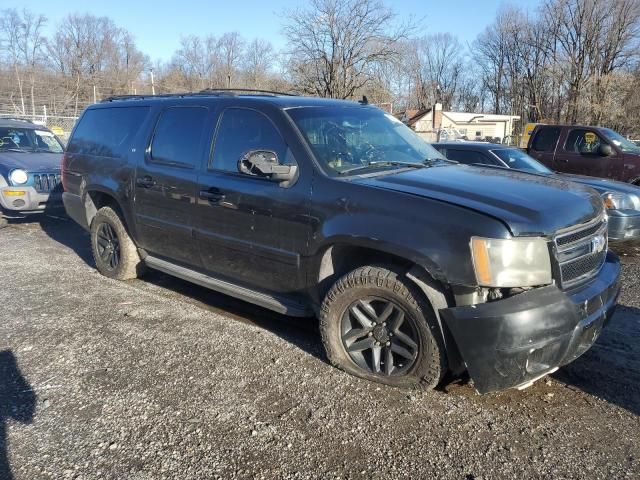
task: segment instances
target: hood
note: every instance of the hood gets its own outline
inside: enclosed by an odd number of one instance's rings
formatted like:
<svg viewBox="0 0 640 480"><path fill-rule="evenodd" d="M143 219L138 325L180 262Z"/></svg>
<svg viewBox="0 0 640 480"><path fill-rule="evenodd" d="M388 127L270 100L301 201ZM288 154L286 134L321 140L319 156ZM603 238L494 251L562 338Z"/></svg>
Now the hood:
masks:
<svg viewBox="0 0 640 480"><path fill-rule="evenodd" d="M62 155L61 153L26 152L0 151L0 170L8 171L18 168L26 170L28 172L54 172L60 170Z"/></svg>
<svg viewBox="0 0 640 480"><path fill-rule="evenodd" d="M622 182L614 180L596 177L571 174L557 174L557 176L570 181L588 186L596 190L601 194L611 192L616 192L634 194L640 196L640 187Z"/></svg>
<svg viewBox="0 0 640 480"><path fill-rule="evenodd" d="M371 177L357 177L352 181L377 188L396 191L446 202L475 210L498 219L507 225L514 236L523 235L551 235L562 228L584 223L603 213L604 207L600 196L590 189L553 176L532 175L514 170L485 168L474 166L453 165L419 169Z"/></svg>

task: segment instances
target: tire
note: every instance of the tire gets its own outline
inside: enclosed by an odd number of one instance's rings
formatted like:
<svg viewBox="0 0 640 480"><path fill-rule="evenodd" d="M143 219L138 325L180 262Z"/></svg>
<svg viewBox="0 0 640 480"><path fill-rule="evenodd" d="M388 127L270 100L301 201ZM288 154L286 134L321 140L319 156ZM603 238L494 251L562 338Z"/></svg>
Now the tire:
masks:
<svg viewBox="0 0 640 480"><path fill-rule="evenodd" d="M0 229L4 228L8 226L8 221L5 217L4 218L0 212Z"/></svg>
<svg viewBox="0 0 640 480"><path fill-rule="evenodd" d="M446 357L433 310L404 275L383 267L368 266L356 269L339 279L327 293L320 310L320 332L327 357L332 365L358 377L392 386L406 388L429 389L436 387L447 371ZM360 350L365 344L371 347Z"/></svg>
<svg viewBox="0 0 640 480"><path fill-rule="evenodd" d="M112 208L107 206L99 209L92 221L90 230L92 253L98 271L104 276L118 280L127 280L136 278L143 273L144 265L141 260L136 247L119 216Z"/></svg>

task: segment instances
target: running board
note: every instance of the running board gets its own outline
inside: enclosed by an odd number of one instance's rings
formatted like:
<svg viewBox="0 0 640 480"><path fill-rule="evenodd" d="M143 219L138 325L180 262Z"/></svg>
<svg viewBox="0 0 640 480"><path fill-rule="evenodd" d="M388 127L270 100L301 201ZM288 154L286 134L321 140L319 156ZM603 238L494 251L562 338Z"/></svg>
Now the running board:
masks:
<svg viewBox="0 0 640 480"><path fill-rule="evenodd" d="M237 285L233 283L215 278L149 255L144 258L144 262L151 268L216 291L239 299L274 311L286 315L298 317L304 317L313 316L313 311L301 304L280 298Z"/></svg>

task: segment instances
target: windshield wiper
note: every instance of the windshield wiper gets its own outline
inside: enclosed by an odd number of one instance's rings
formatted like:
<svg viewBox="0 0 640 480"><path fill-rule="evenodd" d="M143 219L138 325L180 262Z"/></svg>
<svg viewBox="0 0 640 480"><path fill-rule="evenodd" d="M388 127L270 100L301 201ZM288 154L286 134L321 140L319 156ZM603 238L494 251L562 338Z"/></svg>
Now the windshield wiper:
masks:
<svg viewBox="0 0 640 480"><path fill-rule="evenodd" d="M432 157L434 158L426 158L422 163L427 166L431 166L440 163L450 163L455 164L460 163L456 161L444 158L436 157Z"/></svg>
<svg viewBox="0 0 640 480"><path fill-rule="evenodd" d="M395 161L373 161L366 164L355 167L350 168L339 172L340 175L342 175L362 170L373 168L395 166L401 166L407 168L423 168L426 166L422 163L414 163Z"/></svg>
<svg viewBox="0 0 640 480"><path fill-rule="evenodd" d="M0 149L0 151L8 151L17 152L28 153L26 152L28 151L18 147L11 147L4 149Z"/></svg>

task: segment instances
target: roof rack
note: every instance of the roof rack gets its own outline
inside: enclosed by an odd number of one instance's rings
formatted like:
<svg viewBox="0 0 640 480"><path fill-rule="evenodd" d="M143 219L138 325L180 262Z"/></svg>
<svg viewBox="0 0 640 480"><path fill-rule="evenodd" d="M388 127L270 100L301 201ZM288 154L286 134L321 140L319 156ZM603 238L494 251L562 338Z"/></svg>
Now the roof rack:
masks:
<svg viewBox="0 0 640 480"><path fill-rule="evenodd" d="M99 103L103 103L121 100L136 99L142 100L152 98L181 98L193 96L234 96L237 94L259 94L273 96L295 96L295 94L268 90L239 88L218 88L214 89L205 89L198 92L192 92L172 93L153 95L118 95L107 97Z"/></svg>
<svg viewBox="0 0 640 480"><path fill-rule="evenodd" d="M214 94L218 93L227 94L232 94L235 92L240 92L240 94L246 93L265 94L275 96L279 95L286 96L295 96L295 94L291 93L275 91L271 90L255 89L241 88L215 88L213 89L205 89L198 92L201 94Z"/></svg>
<svg viewBox="0 0 640 480"><path fill-rule="evenodd" d="M26 122L32 124L34 124L33 120L26 118L22 118L10 116L4 116L0 114L0 120L8 120Z"/></svg>

